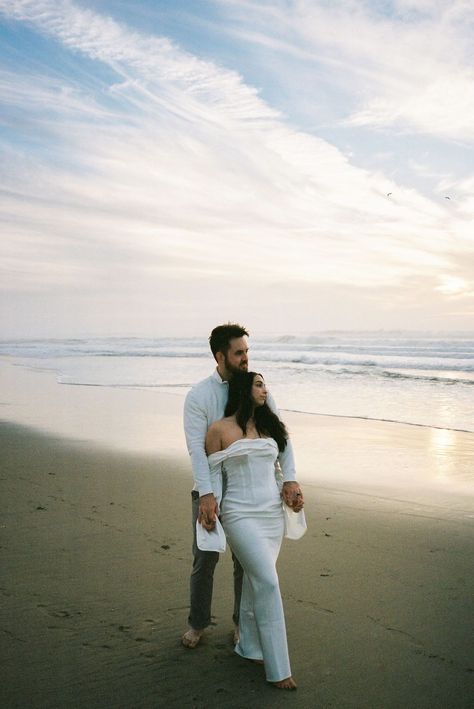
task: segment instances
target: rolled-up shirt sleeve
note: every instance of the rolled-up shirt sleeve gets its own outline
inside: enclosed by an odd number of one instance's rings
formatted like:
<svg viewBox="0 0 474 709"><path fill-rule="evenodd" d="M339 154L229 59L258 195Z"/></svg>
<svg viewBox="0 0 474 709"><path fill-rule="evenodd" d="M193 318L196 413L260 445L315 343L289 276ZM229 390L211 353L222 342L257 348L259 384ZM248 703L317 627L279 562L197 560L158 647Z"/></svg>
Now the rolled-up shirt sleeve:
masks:
<svg viewBox="0 0 474 709"><path fill-rule="evenodd" d="M184 408L184 430L188 450L191 460L192 472L195 484L200 496L213 492L213 487L211 483L211 476L207 457L205 449L205 439L209 424L207 414L205 410L196 399L193 391L190 391L186 398Z"/></svg>
<svg viewBox="0 0 474 709"><path fill-rule="evenodd" d="M286 446L283 452L279 453L278 459L281 469L283 477L283 482L296 481L296 472L294 456L291 440L288 437ZM267 398L267 403L270 408L276 415L280 417L280 415L271 393L268 393Z"/></svg>

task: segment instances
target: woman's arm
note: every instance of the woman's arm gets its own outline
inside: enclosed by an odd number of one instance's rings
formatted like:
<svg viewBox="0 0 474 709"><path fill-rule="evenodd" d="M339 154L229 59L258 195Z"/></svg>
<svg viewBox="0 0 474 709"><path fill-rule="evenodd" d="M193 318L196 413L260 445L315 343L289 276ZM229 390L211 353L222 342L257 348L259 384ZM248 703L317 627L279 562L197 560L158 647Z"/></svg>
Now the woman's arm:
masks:
<svg viewBox="0 0 474 709"><path fill-rule="evenodd" d="M222 450L222 428L219 422L214 422L210 427L207 432L205 442L205 446L207 455L211 455L211 454L216 452Z"/></svg>

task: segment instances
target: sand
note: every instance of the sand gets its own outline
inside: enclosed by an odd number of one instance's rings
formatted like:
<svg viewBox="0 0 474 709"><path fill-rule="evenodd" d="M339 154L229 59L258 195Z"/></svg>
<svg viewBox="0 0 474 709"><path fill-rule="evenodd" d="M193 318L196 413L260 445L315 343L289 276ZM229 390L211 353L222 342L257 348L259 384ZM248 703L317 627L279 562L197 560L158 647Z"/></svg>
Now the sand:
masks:
<svg viewBox="0 0 474 709"><path fill-rule="evenodd" d="M32 370L6 358L0 362L1 415L0 434L0 538L1 658L0 707L124 707L231 708L292 706L379 709L460 709L474 705L473 583L474 570L474 434L398 424L283 412L294 442L300 480L304 483L309 531L301 541L285 543L278 563L293 671L299 685L297 693L283 694L265 682L262 668L236 657L231 644L232 581L230 553L223 554L216 573L213 622L196 651L185 650L180 643L188 612L188 586L191 563L190 466L182 432L183 393L58 385L54 372Z"/></svg>
<svg viewBox="0 0 474 709"><path fill-rule="evenodd" d="M186 455L139 454L4 422L0 427L1 475L1 668L0 702L2 707L166 707L189 708L300 707L386 709L459 709L471 707L474 694L473 620L474 515L470 499L415 500L354 487L312 483L305 485L308 534L298 542L286 541L278 562L293 672L300 688L294 693L282 693L265 683L263 669L234 655L230 640L232 603L230 553L223 554L215 575L214 621L196 650L185 650L179 641L186 624L191 557L190 468ZM341 437L345 433L344 421L335 421ZM370 438L371 424L364 422L365 440Z"/></svg>

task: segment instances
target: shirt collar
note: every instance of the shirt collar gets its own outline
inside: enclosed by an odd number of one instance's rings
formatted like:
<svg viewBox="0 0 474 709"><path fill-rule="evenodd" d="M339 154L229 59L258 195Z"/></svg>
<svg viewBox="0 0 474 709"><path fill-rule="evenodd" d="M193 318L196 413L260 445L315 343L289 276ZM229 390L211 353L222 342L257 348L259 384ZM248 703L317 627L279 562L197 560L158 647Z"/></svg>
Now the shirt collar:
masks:
<svg viewBox="0 0 474 709"><path fill-rule="evenodd" d="M219 384L227 384L229 383L225 380L223 380L218 372L217 368L216 368L213 373L212 376Z"/></svg>

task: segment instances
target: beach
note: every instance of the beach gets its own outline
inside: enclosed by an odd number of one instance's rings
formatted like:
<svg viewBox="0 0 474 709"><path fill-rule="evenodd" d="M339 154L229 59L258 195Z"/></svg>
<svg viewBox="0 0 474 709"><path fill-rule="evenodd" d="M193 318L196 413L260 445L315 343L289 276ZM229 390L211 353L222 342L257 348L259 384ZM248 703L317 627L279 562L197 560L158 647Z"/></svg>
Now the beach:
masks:
<svg viewBox="0 0 474 709"><path fill-rule="evenodd" d="M0 709L426 709L474 709L474 121L474 0L337 0L174 0L0 0L1 189L0 410ZM211 623L198 638L188 626L195 529L191 501L215 485L229 539L215 571ZM245 581L256 593L257 630L242 636L242 652L257 660L263 639L267 674L298 691L285 691L266 681L265 667L234 652L234 586L231 541L251 575ZM278 487L297 478L291 493L304 500L307 531L300 540L283 539L277 565L291 663L272 667L270 643L281 660L282 622L272 558L285 515ZM207 478L204 439L213 423L206 452L222 455L221 479ZM271 460L285 446L286 430L292 445L277 467ZM192 600L208 595L202 576ZM183 408L194 473L183 428Z"/></svg>
<svg viewBox="0 0 474 709"><path fill-rule="evenodd" d="M299 686L296 693L283 693L266 684L262 668L235 656L231 643L232 575L230 552L222 555L216 571L212 624L196 650L183 649L179 639L186 626L191 550L190 492L191 472L180 428L181 399L162 393L59 387L49 375L6 366L2 367L1 481L2 531L1 537L2 657L1 704L6 707L258 707L458 708L471 707L474 685L473 633L474 499L467 478L451 480L448 473L472 461L474 434L450 432L449 443L431 429L333 417L287 416L304 482L308 534L299 542L284 541L278 567L286 617L292 670ZM150 427L155 420L154 446L133 445L134 426L140 429L139 410ZM27 404L20 393L33 387L33 377L37 385L34 405ZM389 484L388 470L404 469L397 484ZM379 480L368 479L367 470L384 470ZM40 413L47 404L49 419ZM81 435L70 435L76 425Z"/></svg>

